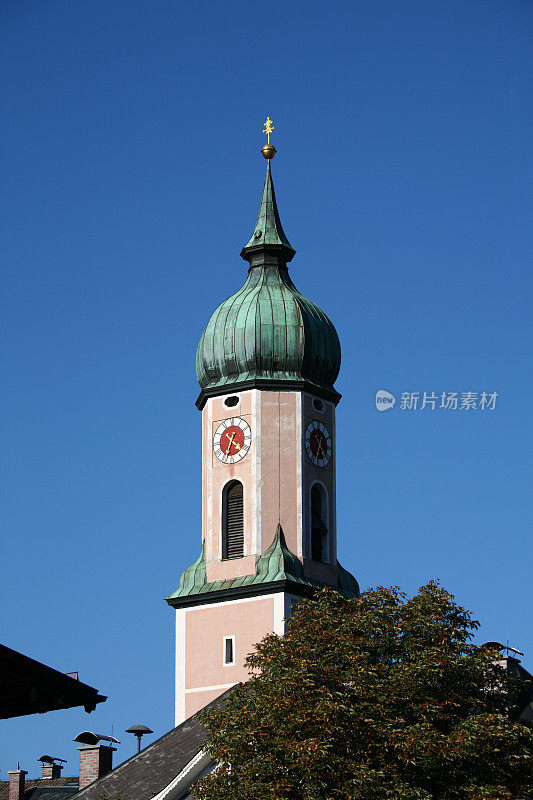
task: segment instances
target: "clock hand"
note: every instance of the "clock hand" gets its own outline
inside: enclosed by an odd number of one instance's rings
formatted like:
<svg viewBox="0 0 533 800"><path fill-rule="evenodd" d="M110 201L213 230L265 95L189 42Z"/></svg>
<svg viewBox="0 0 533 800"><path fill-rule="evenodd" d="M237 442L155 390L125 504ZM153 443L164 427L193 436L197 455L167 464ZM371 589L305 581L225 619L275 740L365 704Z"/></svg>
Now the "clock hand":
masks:
<svg viewBox="0 0 533 800"><path fill-rule="evenodd" d="M317 455L321 455L320 454L324 457L326 456L326 454L323 448L323 440L321 439L319 439L317 447Z"/></svg>
<svg viewBox="0 0 533 800"><path fill-rule="evenodd" d="M226 437L230 440L229 441L228 447L225 453L226 457L227 455L228 457L231 446L232 446L235 435L235 430L230 437Z"/></svg>

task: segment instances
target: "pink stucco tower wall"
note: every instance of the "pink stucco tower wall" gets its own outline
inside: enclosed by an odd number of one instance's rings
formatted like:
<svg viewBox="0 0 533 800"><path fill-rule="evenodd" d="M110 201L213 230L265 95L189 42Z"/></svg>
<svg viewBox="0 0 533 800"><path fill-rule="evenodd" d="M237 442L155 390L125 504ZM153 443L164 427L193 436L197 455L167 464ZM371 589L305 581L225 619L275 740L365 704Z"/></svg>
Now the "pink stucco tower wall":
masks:
<svg viewBox="0 0 533 800"><path fill-rule="evenodd" d="M241 255L250 263L245 285L213 313L198 348L197 373L202 391L197 403L202 413L202 552L197 561L183 572L178 589L166 600L176 611L176 682L175 715L177 725L230 687L248 678L243 659L268 632L283 635L293 602L328 584L351 597L358 593L357 581L337 564L335 460L336 452L335 408L340 396L332 386L340 368L340 348L334 327L322 310L298 292L288 275L287 263L295 254L282 229L277 210L269 162L257 225ZM237 483L241 492L238 509L242 539L228 557L228 490Z"/></svg>
<svg viewBox="0 0 533 800"><path fill-rule="evenodd" d="M257 559L271 544L279 521L283 529L288 548L302 560L309 576L336 585L335 484L335 404L299 391L270 391L251 389L208 399L202 411L202 537L206 544L207 580L223 580L252 573ZM244 557L237 560L222 560L222 499L224 486L235 478L243 484L244 514ZM253 435L250 450L242 460L233 464L222 463L213 451L213 436L222 421L236 417L245 419ZM328 500L328 553L322 565L311 561L310 540L311 486L318 482L324 487ZM332 455L326 467L315 466L307 456L304 443L305 427L314 420L319 420L326 425L333 443ZM237 397L238 404L230 407L224 403ZM314 408L313 399L321 410Z"/></svg>

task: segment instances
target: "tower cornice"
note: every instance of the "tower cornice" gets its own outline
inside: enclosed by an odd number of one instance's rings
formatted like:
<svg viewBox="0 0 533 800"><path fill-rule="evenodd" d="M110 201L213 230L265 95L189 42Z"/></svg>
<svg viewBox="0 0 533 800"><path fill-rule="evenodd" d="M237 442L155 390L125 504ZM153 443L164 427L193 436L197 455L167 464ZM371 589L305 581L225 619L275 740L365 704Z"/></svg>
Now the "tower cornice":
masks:
<svg viewBox="0 0 533 800"><path fill-rule="evenodd" d="M196 401L197 409L202 410L209 398L220 396L253 389L257 389L265 391L299 391L307 393L333 403L337 405L343 396L334 389L323 387L304 380L297 380L269 378L254 378L237 383L230 383L216 387L208 388L201 391Z"/></svg>

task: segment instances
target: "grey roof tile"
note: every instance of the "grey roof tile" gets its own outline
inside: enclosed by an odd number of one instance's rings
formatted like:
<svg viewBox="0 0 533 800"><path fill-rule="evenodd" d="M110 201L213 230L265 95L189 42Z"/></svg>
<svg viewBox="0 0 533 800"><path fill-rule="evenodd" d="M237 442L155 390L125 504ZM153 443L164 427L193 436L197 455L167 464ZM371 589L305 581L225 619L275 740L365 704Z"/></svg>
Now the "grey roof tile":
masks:
<svg viewBox="0 0 533 800"><path fill-rule="evenodd" d="M24 800L65 800L78 791L78 777L66 777L43 779L30 779L25 781L25 787ZM0 800L8 800L9 796L9 781L0 781Z"/></svg>
<svg viewBox="0 0 533 800"><path fill-rule="evenodd" d="M75 794L75 800L98 800L104 795L111 797L119 797L123 800L149 800L168 785L187 765L202 748L207 738L207 731L195 717L191 717L154 742L106 775ZM222 704L232 689L230 689L207 706L212 707Z"/></svg>

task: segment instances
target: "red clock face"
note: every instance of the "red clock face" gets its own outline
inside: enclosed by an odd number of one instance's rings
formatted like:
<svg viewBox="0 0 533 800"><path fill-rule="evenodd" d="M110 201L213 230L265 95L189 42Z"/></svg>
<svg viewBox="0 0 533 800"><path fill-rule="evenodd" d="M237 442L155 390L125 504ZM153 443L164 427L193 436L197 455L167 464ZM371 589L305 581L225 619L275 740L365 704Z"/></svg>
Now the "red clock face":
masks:
<svg viewBox="0 0 533 800"><path fill-rule="evenodd" d="M239 426L231 426L226 428L220 439L220 448L225 456L233 456L238 454L242 449L244 442L244 432Z"/></svg>
<svg viewBox="0 0 533 800"><path fill-rule="evenodd" d="M323 423L316 420L308 425L305 431L305 446L308 456L312 463L321 468L325 467L331 459L332 453L332 441L329 431Z"/></svg>

